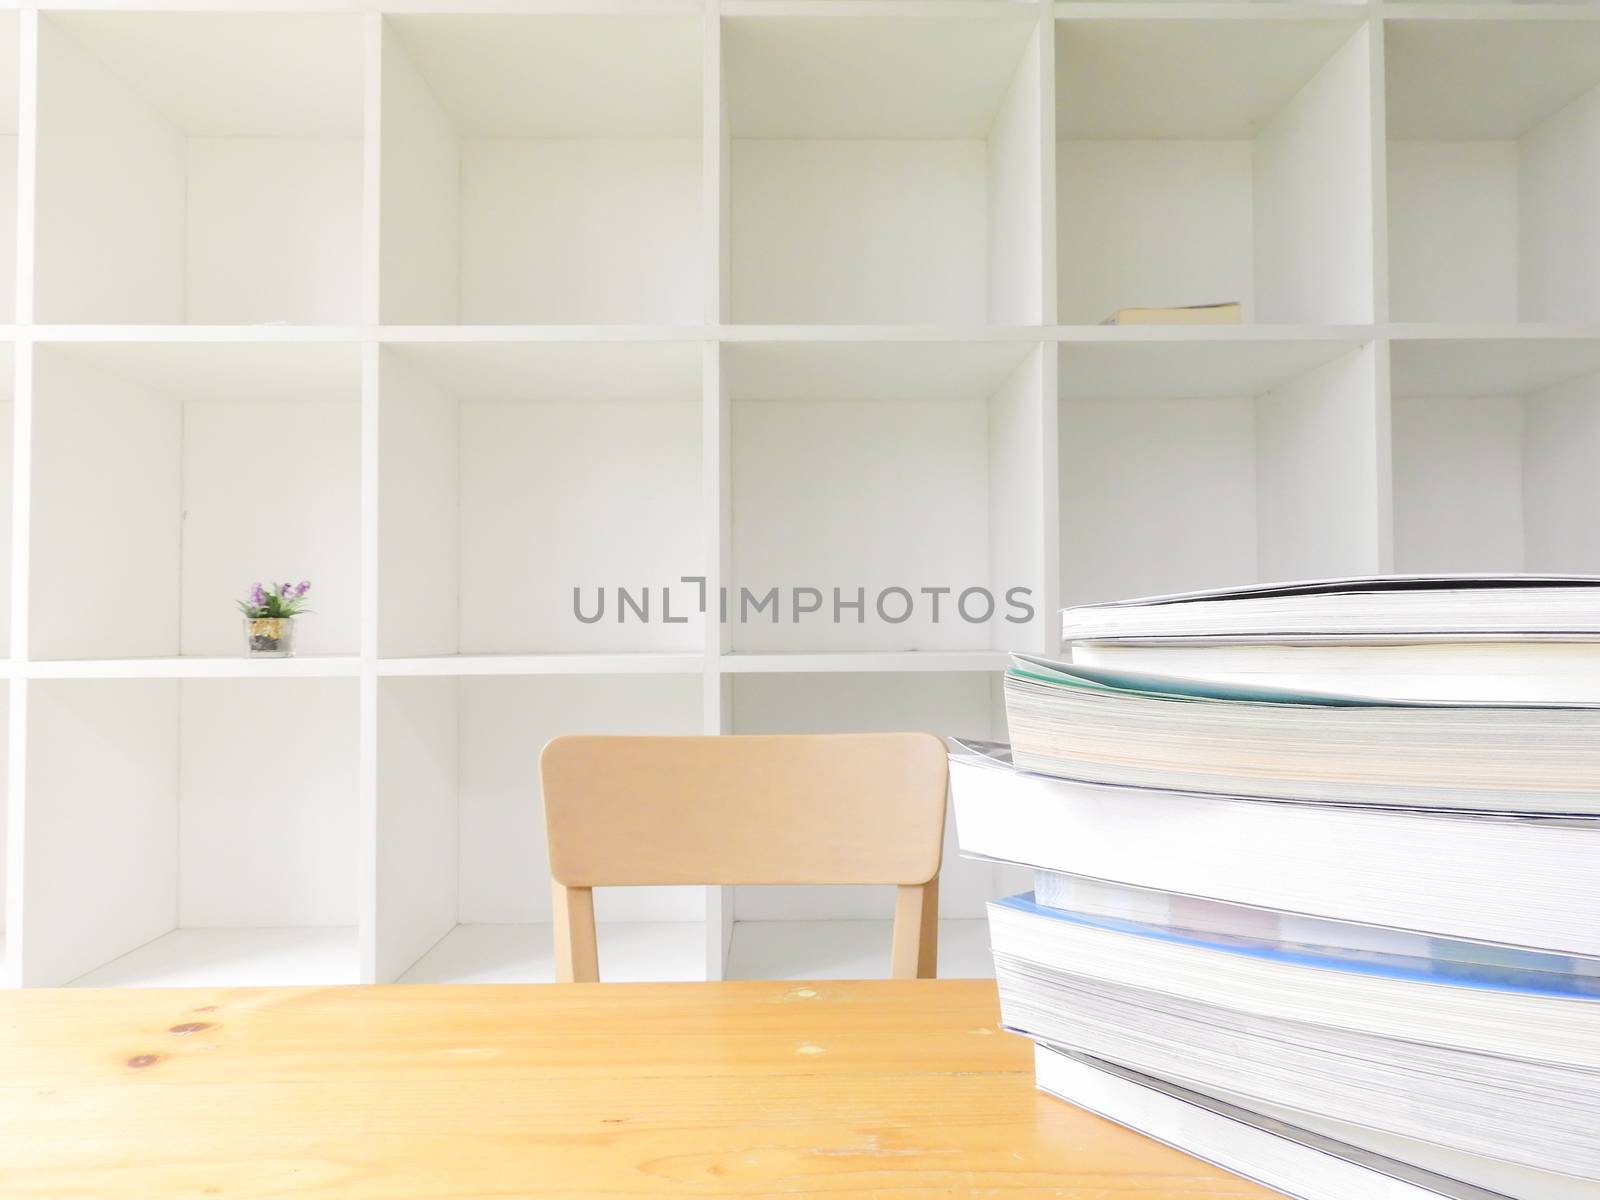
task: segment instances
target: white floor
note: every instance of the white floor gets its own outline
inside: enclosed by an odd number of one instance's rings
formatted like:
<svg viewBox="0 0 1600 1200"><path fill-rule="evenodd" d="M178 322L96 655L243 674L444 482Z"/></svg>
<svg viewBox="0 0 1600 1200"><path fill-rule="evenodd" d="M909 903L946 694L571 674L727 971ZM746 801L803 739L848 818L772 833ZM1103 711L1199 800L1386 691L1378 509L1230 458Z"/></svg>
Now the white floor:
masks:
<svg viewBox="0 0 1600 1200"><path fill-rule="evenodd" d="M458 925L400 978L402 983L511 983L550 982L554 976L551 927L546 924ZM608 923L601 926L598 937L601 979L618 982L652 982L704 978L707 953L704 926L701 922L651 922L647 923Z"/></svg>
<svg viewBox="0 0 1600 1200"><path fill-rule="evenodd" d="M312 928L217 928L176 930L76 979L71 986L98 987L155 987L344 984L357 982L359 968L356 932L352 927L320 927Z"/></svg>
<svg viewBox="0 0 1600 1200"><path fill-rule="evenodd" d="M180 929L163 936L73 981L73 987L156 987L350 984L358 981L356 931L343 928ZM727 972L732 979L822 979L885 978L888 972L891 924L888 920L746 921L735 925ZM550 925L459 925L422 957L400 980L406 983L546 983L554 977ZM601 978L618 983L704 979L706 953L704 926L700 922L603 923L599 936ZM993 974L985 920L944 920L940 925L939 974L943 977L989 977Z"/></svg>
<svg viewBox="0 0 1600 1200"><path fill-rule="evenodd" d="M736 922L729 957L728 977L738 979L833 979L884 978L888 976L892 922L885 920L828 920L808 921ZM985 919L940 921L938 976L943 977L993 977L993 967Z"/></svg>
<svg viewBox="0 0 1600 1200"><path fill-rule="evenodd" d="M805 922L743 922L735 925L727 976L736 979L884 978L888 974L891 922L883 920L833 920ZM401 978L406 983L505 983L546 982L553 978L550 928L546 925L464 925L456 927ZM700 923L603 923L598 936L601 978L615 983L703 979L705 956L704 928ZM993 975L985 920L954 920L941 922L940 975L948 977L986 977Z"/></svg>

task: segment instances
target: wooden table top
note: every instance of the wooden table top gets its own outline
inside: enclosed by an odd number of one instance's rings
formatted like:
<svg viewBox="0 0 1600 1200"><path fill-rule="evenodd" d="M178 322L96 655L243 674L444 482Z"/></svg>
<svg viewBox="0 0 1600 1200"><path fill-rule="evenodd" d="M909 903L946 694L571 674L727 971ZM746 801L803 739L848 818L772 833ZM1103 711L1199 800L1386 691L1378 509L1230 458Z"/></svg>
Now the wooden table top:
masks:
<svg viewBox="0 0 1600 1200"><path fill-rule="evenodd" d="M138 990L41 990L0 994L0 1192L8 1200L78 1200L277 1197L394 1200L538 1197L954 1196L1140 1200L1261 1199L1272 1194L1034 1091L1029 1044L996 1028L997 1001L991 981L942 981Z"/></svg>

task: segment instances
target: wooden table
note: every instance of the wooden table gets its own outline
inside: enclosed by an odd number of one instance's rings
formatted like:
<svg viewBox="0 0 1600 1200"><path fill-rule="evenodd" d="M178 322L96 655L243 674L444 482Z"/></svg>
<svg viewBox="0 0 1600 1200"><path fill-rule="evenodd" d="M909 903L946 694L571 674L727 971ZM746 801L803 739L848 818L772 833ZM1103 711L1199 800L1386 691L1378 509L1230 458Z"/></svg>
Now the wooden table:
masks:
<svg viewBox="0 0 1600 1200"><path fill-rule="evenodd" d="M1028 1043L996 1030L996 993L988 981L401 987L134 991L21 991L0 995L0 1194L8 1200L76 1200L281 1197L393 1200L541 1197L959 1196L1139 1200L1263 1198L1271 1194L1034 1091Z"/></svg>

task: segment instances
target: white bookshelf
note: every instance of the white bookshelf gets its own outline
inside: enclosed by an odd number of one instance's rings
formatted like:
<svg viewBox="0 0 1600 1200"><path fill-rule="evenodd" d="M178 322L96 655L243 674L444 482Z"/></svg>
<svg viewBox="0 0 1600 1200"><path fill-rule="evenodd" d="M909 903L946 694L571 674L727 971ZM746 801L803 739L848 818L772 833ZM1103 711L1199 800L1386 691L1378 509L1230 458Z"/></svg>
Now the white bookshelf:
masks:
<svg viewBox="0 0 1600 1200"><path fill-rule="evenodd" d="M54 1L0 13L0 228L0 505L5 700L4 980L12 986L539 980L553 973L536 754L557 732L783 732L904 728L1003 737L999 676L1011 648L1045 652L1060 603L1280 577L1398 569L1600 569L1600 5L1059 0L532 0L249 3L191 0L174 10ZM600 896L602 974L617 979L882 973L891 900L875 889L620 889ZM944 970L986 971L982 902L1020 885L1017 873L956 858L952 828L942 892ZM245 661L232 600L258 577L314 580L297 659ZM720 622L685 575L717 589L865 591L865 619ZM1240 300L1247 323L1219 328L1105 327L1114 307ZM1028 619L950 620L958 592L1028 588ZM944 619L881 620L873 595L948 586ZM651 588L652 620L617 620L617 587ZM604 584L611 609L589 624L571 606Z"/></svg>

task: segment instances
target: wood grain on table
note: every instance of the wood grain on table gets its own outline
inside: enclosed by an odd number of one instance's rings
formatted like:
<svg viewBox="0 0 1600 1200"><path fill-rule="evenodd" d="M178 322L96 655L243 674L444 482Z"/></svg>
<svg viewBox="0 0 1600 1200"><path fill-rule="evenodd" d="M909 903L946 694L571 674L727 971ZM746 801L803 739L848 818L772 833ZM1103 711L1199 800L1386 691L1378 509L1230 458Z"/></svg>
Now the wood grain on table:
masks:
<svg viewBox="0 0 1600 1200"><path fill-rule="evenodd" d="M1063 1197L1072 1200L1262 1199L1273 1194L1034 1091L1029 1043L999 1031L992 981L933 980L877 982L354 987L136 991L52 990L0 992L0 1195L10 1200L306 1197L348 1200L466 1200L477 1197L918 1197Z"/></svg>

